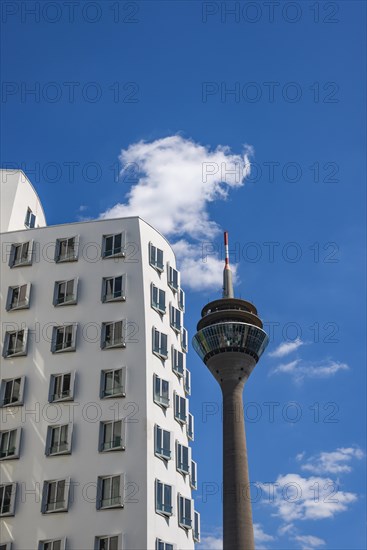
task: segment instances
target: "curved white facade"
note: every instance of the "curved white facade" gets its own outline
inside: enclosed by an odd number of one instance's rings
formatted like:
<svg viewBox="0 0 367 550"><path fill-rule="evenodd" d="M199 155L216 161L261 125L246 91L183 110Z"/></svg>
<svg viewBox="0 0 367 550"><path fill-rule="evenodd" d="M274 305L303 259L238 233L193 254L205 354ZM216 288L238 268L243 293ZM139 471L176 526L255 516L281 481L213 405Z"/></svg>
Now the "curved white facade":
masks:
<svg viewBox="0 0 367 550"><path fill-rule="evenodd" d="M183 316L180 291L173 288L168 275L175 275L175 255L166 239L140 218L133 217L9 231L2 234L1 312L2 316L1 452L2 516L1 540L7 550L40 549L48 550L131 549L189 549L194 547L195 518L191 491L197 470L189 457L189 474L178 471L187 469L185 449L188 445L188 394L185 390L185 331L180 326ZM169 404L155 402L153 384L156 376L169 383ZM163 457L157 456L158 427L170 433L169 446L165 438ZM183 354L182 376L171 367L174 350ZM172 502L168 502L169 488L161 494L158 481L172 487ZM163 357L164 341L154 334L154 329L167 337L167 358ZM152 285L164 292L166 312L161 313L163 294L152 290ZM184 467L177 459L184 454ZM175 407L175 398L185 411ZM45 222L38 209L39 223ZM26 249L18 246L30 242Z"/></svg>

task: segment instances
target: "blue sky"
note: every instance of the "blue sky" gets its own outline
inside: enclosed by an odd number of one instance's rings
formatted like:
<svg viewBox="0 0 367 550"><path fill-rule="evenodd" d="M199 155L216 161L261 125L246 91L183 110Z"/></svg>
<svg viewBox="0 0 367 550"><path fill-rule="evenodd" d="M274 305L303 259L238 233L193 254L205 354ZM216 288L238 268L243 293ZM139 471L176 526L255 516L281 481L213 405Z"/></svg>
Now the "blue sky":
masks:
<svg viewBox="0 0 367 550"><path fill-rule="evenodd" d="M38 190L50 224L141 211L175 243L187 293L186 325L193 336L202 306L220 293L222 229L230 231L231 260L236 270L236 294L254 302L271 331L271 342L244 391L250 473L261 496L252 503L258 548L281 549L365 549L365 359L364 275L365 177L365 2L275 2L273 16L266 2L75 2L74 13L63 3L3 2L2 116L1 166L22 167ZM199 489L195 498L202 517L202 548L220 548L221 502L221 428L219 388L191 348L187 359L194 380L190 407L196 418L196 440L193 447L199 470ZM295 482L301 493L294 496L286 492ZM273 500L264 483L276 484ZM121 161L131 166L120 177ZM40 11L33 16L28 10L37 4ZM319 503L315 503L315 486L320 488Z"/></svg>

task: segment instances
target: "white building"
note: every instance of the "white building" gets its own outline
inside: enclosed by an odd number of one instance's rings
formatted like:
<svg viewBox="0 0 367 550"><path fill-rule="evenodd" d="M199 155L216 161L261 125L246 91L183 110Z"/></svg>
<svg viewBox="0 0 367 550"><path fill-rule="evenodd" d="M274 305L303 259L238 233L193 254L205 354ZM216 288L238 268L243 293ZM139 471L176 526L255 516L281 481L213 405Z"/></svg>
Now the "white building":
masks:
<svg viewBox="0 0 367 550"><path fill-rule="evenodd" d="M186 367L187 333L183 326L184 297L172 249L164 237L139 217L93 221L47 227L41 204L33 188L22 171L5 171L1 173L1 254L1 287L2 347L0 401L1 426L0 439L1 482L0 491L1 538L0 550L112 550L129 549L190 550L199 538L199 514L195 511L191 493L196 486L196 463L192 460L189 443L193 438L193 418L189 411L190 374Z"/></svg>

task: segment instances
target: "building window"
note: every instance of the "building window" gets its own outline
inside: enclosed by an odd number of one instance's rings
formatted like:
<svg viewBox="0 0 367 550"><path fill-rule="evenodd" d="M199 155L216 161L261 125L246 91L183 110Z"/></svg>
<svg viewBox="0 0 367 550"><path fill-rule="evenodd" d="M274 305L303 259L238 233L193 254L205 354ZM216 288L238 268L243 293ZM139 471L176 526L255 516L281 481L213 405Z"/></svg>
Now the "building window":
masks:
<svg viewBox="0 0 367 550"><path fill-rule="evenodd" d="M125 332L124 328L126 325L121 319L120 321L108 322L102 323L102 340L101 345L102 349L117 348L126 348L125 337Z"/></svg>
<svg viewBox="0 0 367 550"><path fill-rule="evenodd" d="M185 375L184 388L186 396L191 394L191 373L186 367L185 371Z"/></svg>
<svg viewBox="0 0 367 550"><path fill-rule="evenodd" d="M25 285L15 286L9 287L6 306L6 310L9 311L29 308L29 303L31 284L23 284Z"/></svg>
<svg viewBox="0 0 367 550"><path fill-rule="evenodd" d="M74 279L61 281L55 281L54 295L53 304L55 306L68 305L77 304L77 296L78 278Z"/></svg>
<svg viewBox="0 0 367 550"><path fill-rule="evenodd" d="M69 262L78 260L78 254L79 236L74 236L67 238L61 238L56 240L55 253L55 262L59 263L60 262Z"/></svg>
<svg viewBox="0 0 367 550"><path fill-rule="evenodd" d="M178 309L171 305L170 306L170 324L173 329L175 332L179 333L181 332L182 324L182 312Z"/></svg>
<svg viewBox="0 0 367 550"><path fill-rule="evenodd" d="M5 543L0 543L0 550L11 550L12 548L12 544L11 542L7 542Z"/></svg>
<svg viewBox="0 0 367 550"><path fill-rule="evenodd" d="M165 408L169 407L169 381L162 379L155 374L153 377L153 396L154 402L161 406Z"/></svg>
<svg viewBox="0 0 367 550"><path fill-rule="evenodd" d="M15 378L1 381L0 396L0 407L12 406L16 406L23 405L23 395L24 391L25 377Z"/></svg>
<svg viewBox="0 0 367 550"><path fill-rule="evenodd" d="M75 372L69 372L65 373L51 375L50 380L49 398L49 402L65 401L69 401L74 399L74 392Z"/></svg>
<svg viewBox="0 0 367 550"><path fill-rule="evenodd" d="M101 373L101 398L120 397L126 397L126 366L118 369L104 370Z"/></svg>
<svg viewBox="0 0 367 550"><path fill-rule="evenodd" d="M181 345L184 352L187 352L188 350L188 334L186 329L184 328L182 328L181 335Z"/></svg>
<svg viewBox="0 0 367 550"><path fill-rule="evenodd" d="M67 352L75 351L76 347L76 338L77 324L68 324L70 325L58 326L53 327L53 332L51 348L52 353Z"/></svg>
<svg viewBox="0 0 367 550"><path fill-rule="evenodd" d="M106 536L96 537L95 540L95 550L121 550L121 535L109 535L111 536Z"/></svg>
<svg viewBox="0 0 367 550"><path fill-rule="evenodd" d="M163 251L150 243L149 244L149 259L150 265L160 272L163 272L164 268L163 257Z"/></svg>
<svg viewBox="0 0 367 550"><path fill-rule="evenodd" d="M185 295L184 291L180 288L178 294L178 305L181 311L184 311L185 309Z"/></svg>
<svg viewBox="0 0 367 550"><path fill-rule="evenodd" d="M176 392L175 394L175 405L174 414L175 418L178 422L182 424L186 423L187 419L187 402L186 398L179 396Z"/></svg>
<svg viewBox="0 0 367 550"><path fill-rule="evenodd" d="M10 430L5 430L0 432L0 459L2 460L19 458L20 441L21 433L21 428L20 427Z"/></svg>
<svg viewBox="0 0 367 550"><path fill-rule="evenodd" d="M33 228L35 227L36 217L30 208L28 208L27 211L25 221L25 226L28 228Z"/></svg>
<svg viewBox="0 0 367 550"><path fill-rule="evenodd" d="M183 377L184 373L184 360L183 353L182 353L177 350L172 346L172 369L178 376Z"/></svg>
<svg viewBox="0 0 367 550"><path fill-rule="evenodd" d="M197 488L197 464L195 461L191 460L190 479L190 485L192 489L196 490Z"/></svg>
<svg viewBox="0 0 367 550"><path fill-rule="evenodd" d="M154 326L153 328L153 353L159 357L165 360L168 356L167 343L167 335L158 331Z"/></svg>
<svg viewBox="0 0 367 550"><path fill-rule="evenodd" d="M33 240L22 243L12 244L9 263L10 267L27 266L32 264Z"/></svg>
<svg viewBox="0 0 367 550"><path fill-rule="evenodd" d="M121 301L126 301L126 274L115 277L111 277L103 278L102 287L102 302Z"/></svg>
<svg viewBox="0 0 367 550"><path fill-rule="evenodd" d="M168 265L168 284L172 290L176 292L177 291L179 290L179 273L177 270L172 267Z"/></svg>
<svg viewBox="0 0 367 550"><path fill-rule="evenodd" d="M116 421L108 421L100 422L99 450L101 452L117 450L125 450L125 423L120 420Z"/></svg>
<svg viewBox="0 0 367 550"><path fill-rule="evenodd" d="M113 234L103 236L102 253L102 258L115 257L125 257L124 248L125 250L125 246L126 232L121 233Z"/></svg>
<svg viewBox="0 0 367 550"><path fill-rule="evenodd" d="M54 425L48 426L47 438L46 443L46 456L52 456L64 454L71 454L72 436L73 425L70 423L68 424L58 425Z"/></svg>
<svg viewBox="0 0 367 550"><path fill-rule="evenodd" d="M155 455L166 460L171 460L171 432L165 430L159 426L155 425Z"/></svg>
<svg viewBox="0 0 367 550"><path fill-rule="evenodd" d="M166 310L165 299L165 291L161 289L160 289L153 284L151 286L151 307L157 311L162 314L165 314Z"/></svg>
<svg viewBox="0 0 367 550"><path fill-rule="evenodd" d="M173 512L172 499L172 486L164 483L156 479L155 485L156 499L156 512L163 515L167 516L171 516Z"/></svg>
<svg viewBox="0 0 367 550"><path fill-rule="evenodd" d="M97 509L121 508L123 505L122 491L123 489L123 475L114 475L108 476L98 477L97 490L98 495L97 502Z"/></svg>
<svg viewBox="0 0 367 550"><path fill-rule="evenodd" d="M195 511L194 512L194 520L193 537L194 541L199 543L200 541L200 516L199 512Z"/></svg>
<svg viewBox="0 0 367 550"><path fill-rule="evenodd" d="M0 485L0 517L9 516L14 516L15 500L17 483L5 483Z"/></svg>
<svg viewBox="0 0 367 550"><path fill-rule="evenodd" d="M65 538L59 539L61 538L57 539L53 539L45 540L39 542L38 550L65 550L66 542Z"/></svg>
<svg viewBox="0 0 367 550"><path fill-rule="evenodd" d="M188 413L187 433L188 438L192 441L194 441L194 416L190 413Z"/></svg>
<svg viewBox="0 0 367 550"><path fill-rule="evenodd" d="M70 479L68 478L63 479L46 481L45 480L43 488L42 509L42 513L67 512L68 510L69 489L70 485Z"/></svg>
<svg viewBox="0 0 367 550"><path fill-rule="evenodd" d="M176 443L176 469L180 472L184 474L189 474L190 472L190 464L189 449L188 447L177 442Z"/></svg>
<svg viewBox="0 0 367 550"><path fill-rule="evenodd" d="M155 550L175 550L175 545L171 543L168 543L158 538L156 540L156 545Z"/></svg>
<svg viewBox="0 0 367 550"><path fill-rule="evenodd" d="M5 333L5 338L3 356L6 358L18 356L22 356L27 355L27 349L28 329L21 329L23 330L10 331Z"/></svg>
<svg viewBox="0 0 367 550"><path fill-rule="evenodd" d="M178 495L178 522L180 526L186 529L192 529L192 501L189 499L181 495Z"/></svg>

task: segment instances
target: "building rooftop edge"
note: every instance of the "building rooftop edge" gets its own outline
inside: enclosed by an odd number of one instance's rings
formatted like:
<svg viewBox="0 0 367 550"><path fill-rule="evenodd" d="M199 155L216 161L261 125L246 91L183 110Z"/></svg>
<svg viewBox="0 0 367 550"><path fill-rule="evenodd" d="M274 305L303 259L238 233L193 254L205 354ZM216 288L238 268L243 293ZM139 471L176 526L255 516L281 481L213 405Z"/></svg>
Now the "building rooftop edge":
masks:
<svg viewBox="0 0 367 550"><path fill-rule="evenodd" d="M4 172L19 173L25 178L30 186L34 192L39 202L40 207L41 207L44 218L45 218L46 226L47 228L47 218L45 214L45 211L42 204L41 200L37 191L28 177L22 169L15 169L0 168L0 172ZM3 232L6 233L8 232ZM1 232L0 235L2 234Z"/></svg>

